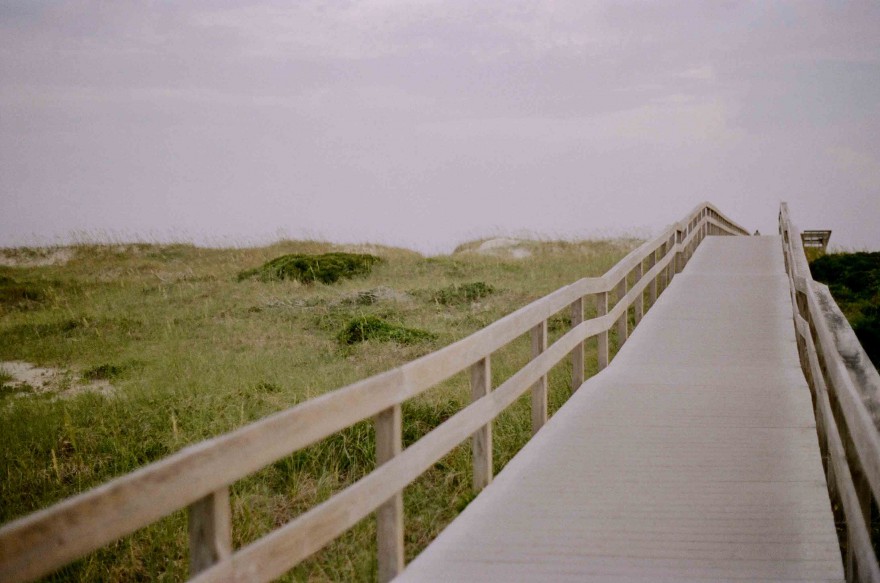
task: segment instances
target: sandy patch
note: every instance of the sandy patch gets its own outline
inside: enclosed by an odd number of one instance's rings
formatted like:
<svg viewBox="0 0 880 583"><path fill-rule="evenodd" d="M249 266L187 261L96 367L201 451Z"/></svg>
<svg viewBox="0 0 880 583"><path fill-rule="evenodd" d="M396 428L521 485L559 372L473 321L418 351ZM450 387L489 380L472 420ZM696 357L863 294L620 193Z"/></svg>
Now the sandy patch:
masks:
<svg viewBox="0 0 880 583"><path fill-rule="evenodd" d="M11 267L37 267L63 265L70 261L74 256L74 250L70 248L9 248L5 249L0 249L0 266Z"/></svg>
<svg viewBox="0 0 880 583"><path fill-rule="evenodd" d="M14 379L3 384L21 391L14 394L21 396L47 394L54 394L62 398L68 398L86 392L93 392L105 395L111 395L115 389L110 382L103 380L85 381L72 371L46 367L38 367L23 361L9 361L0 363L0 368Z"/></svg>
<svg viewBox="0 0 880 583"><path fill-rule="evenodd" d="M347 294L341 299L339 303L344 305L349 304L366 305L370 305L382 302L409 302L413 299L411 295L405 292L395 290L391 288L381 286L373 289Z"/></svg>
<svg viewBox="0 0 880 583"><path fill-rule="evenodd" d="M379 255L383 252L383 248L381 246L369 244L357 244L351 245L337 245L336 248L343 252L349 253L364 254Z"/></svg>
<svg viewBox="0 0 880 583"><path fill-rule="evenodd" d="M500 237L487 240L483 242L476 248L475 252L482 255L487 255L520 259L528 258L532 255L532 251L528 247L528 242L518 239Z"/></svg>

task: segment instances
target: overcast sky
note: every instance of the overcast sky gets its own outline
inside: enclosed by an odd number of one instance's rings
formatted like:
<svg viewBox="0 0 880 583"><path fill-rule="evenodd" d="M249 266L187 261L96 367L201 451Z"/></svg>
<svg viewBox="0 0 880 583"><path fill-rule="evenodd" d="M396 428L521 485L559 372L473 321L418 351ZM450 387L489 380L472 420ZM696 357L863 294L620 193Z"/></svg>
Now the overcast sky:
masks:
<svg viewBox="0 0 880 583"><path fill-rule="evenodd" d="M833 228L832 242L851 248L880 248L880 2L628 2L464 0L94 2L3 0L0 5L0 245L54 242L73 236L191 240L212 243L258 243L284 237L316 237L345 242L376 241L437 253L483 235L530 233L548 238L655 232L707 199L748 228L774 233L779 201L787 200L801 228Z"/></svg>

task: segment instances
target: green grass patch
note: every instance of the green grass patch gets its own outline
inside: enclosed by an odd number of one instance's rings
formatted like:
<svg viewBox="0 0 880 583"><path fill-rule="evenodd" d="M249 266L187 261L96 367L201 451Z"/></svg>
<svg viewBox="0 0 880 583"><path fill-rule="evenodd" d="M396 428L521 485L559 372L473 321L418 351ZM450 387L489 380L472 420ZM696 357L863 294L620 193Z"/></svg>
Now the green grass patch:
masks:
<svg viewBox="0 0 880 583"><path fill-rule="evenodd" d="M813 261L810 266L813 277L817 280L827 284L834 298L847 318L855 333L875 367L880 367L880 252L855 252L826 254Z"/></svg>
<svg viewBox="0 0 880 583"><path fill-rule="evenodd" d="M0 369L0 398L18 394L34 392L34 388L26 383L13 384L15 380L15 377L4 370Z"/></svg>
<svg viewBox="0 0 880 583"><path fill-rule="evenodd" d="M445 305L460 304L470 304L488 296L496 292L496 288L488 283L481 281L465 283L460 284L456 283L446 287L430 292L429 296L431 300L439 304Z"/></svg>
<svg viewBox="0 0 880 583"><path fill-rule="evenodd" d="M375 316L359 316L349 321L338 336L339 343L346 345L352 345L366 341L393 342L403 345L407 345L431 340L437 337L433 334L425 330L410 328L395 324Z"/></svg>
<svg viewBox="0 0 880 583"><path fill-rule="evenodd" d="M33 308L47 300L49 296L47 286L28 282L21 282L14 278L0 274L0 314L5 310L16 309L26 309Z"/></svg>
<svg viewBox="0 0 880 583"><path fill-rule="evenodd" d="M317 255L290 254L279 257L268 262L257 268L240 272L238 276L239 281L251 278L256 278L263 281L284 280L290 279L305 283L319 282L326 284L331 284L343 279L367 275L371 272L373 265L381 261L379 257L368 254L361 254L334 252Z"/></svg>
<svg viewBox="0 0 880 583"><path fill-rule="evenodd" d="M87 381L104 380L114 380L122 377L130 370L134 367L134 363L120 364L106 363L87 368L82 374L82 378Z"/></svg>

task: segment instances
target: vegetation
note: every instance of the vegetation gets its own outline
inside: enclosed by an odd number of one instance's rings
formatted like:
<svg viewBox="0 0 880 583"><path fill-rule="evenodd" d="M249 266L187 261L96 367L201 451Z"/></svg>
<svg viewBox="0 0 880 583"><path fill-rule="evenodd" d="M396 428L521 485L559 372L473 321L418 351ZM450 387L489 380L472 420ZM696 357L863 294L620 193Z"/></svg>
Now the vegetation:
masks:
<svg viewBox="0 0 880 583"><path fill-rule="evenodd" d="M369 248L382 262L371 262L372 271L353 279L339 278L334 285L309 285L258 276L236 281L236 274L281 256L316 256L352 251L324 243L287 241L260 249L209 249L183 245L84 245L71 248L67 264L0 268L0 285L40 292L23 300L17 291L0 303L0 361L18 360L63 370L70 378L109 379L116 389L110 394L83 391L62 400L44 392L0 392L0 522L5 523L155 461L198 441L232 430L326 392L402 364L470 334L531 301L581 277L601 275L627 253L635 242L535 243L533 257L518 260L471 253L429 258L398 248ZM261 537L374 469L373 425L367 420L280 460L232 486L233 536L236 549ZM186 516L182 510L70 565L51 578L55 580L113 581L185 579L187 571ZM469 443L463 443L404 491L407 558L412 559L472 499ZM369 580L375 576L375 520L368 519L285 576L284 580ZM467 370L403 405L405 443L409 445L466 405L470 399ZM496 420L493 446L498 471L531 436L527 394ZM431 332L417 342L359 342L340 348L339 334L351 321L372 322L371 318ZM493 356L493 384L497 386L530 359L528 333ZM570 371L564 362L549 373L551 414L568 398ZM431 297L453 297L446 290L477 289L473 281L495 291L479 298L440 302ZM566 331L567 309L551 321L550 342ZM17 250L3 250L2 257L14 257ZM9 376L0 377L0 386L9 386ZM412 289L426 291L424 296L404 292Z"/></svg>
<svg viewBox="0 0 880 583"><path fill-rule="evenodd" d="M379 257L373 255L336 252L317 255L291 254L282 256L272 260L257 268L240 272L238 276L239 280L256 277L264 281L292 279L305 283L312 283L316 281L326 284L335 283L341 279L369 274L374 264L380 261Z"/></svg>
<svg viewBox="0 0 880 583"><path fill-rule="evenodd" d="M432 290L427 294L430 299L435 302L442 305L463 304L472 303L495 293L496 289L491 285L481 281L459 284L455 283L449 286L436 290Z"/></svg>
<svg viewBox="0 0 880 583"><path fill-rule="evenodd" d="M383 319L375 316L358 316L350 321L339 335L339 341L343 344L350 345L371 340L383 342L390 341L405 345L432 339L434 335L428 331L406 327L396 324L390 323Z"/></svg>
<svg viewBox="0 0 880 583"><path fill-rule="evenodd" d="M826 283L839 306L849 321L857 337L875 366L880 368L880 252L858 252L854 253L837 253L824 255L814 260L810 265L812 275L816 280Z"/></svg>

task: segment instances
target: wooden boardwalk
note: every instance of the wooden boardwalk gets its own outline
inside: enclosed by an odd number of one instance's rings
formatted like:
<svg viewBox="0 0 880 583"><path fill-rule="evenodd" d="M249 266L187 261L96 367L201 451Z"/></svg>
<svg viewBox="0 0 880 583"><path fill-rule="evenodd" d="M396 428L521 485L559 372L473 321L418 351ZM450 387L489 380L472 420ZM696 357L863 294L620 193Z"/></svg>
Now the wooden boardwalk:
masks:
<svg viewBox="0 0 880 583"><path fill-rule="evenodd" d="M476 499L396 580L406 581L842 581L844 577L820 453L810 393L798 360L788 281L779 237L712 237L705 240L686 267L648 313L608 368L586 382Z"/></svg>

